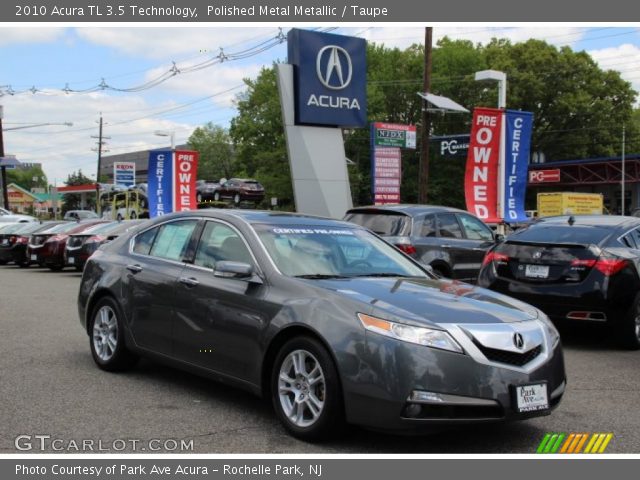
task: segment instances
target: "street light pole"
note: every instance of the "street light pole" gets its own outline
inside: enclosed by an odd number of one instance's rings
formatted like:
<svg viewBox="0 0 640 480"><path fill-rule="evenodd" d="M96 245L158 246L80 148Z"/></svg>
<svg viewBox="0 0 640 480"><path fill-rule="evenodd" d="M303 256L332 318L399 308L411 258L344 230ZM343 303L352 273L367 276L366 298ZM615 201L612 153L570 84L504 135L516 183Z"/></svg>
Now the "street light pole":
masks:
<svg viewBox="0 0 640 480"><path fill-rule="evenodd" d="M7 187L6 168L3 164L0 168L1 174L1 184L3 195L3 205L5 209L9 210L9 205ZM0 105L0 158L3 158L5 156L3 134L2 122L3 116L3 107L4 106Z"/></svg>
<svg viewBox="0 0 640 480"><path fill-rule="evenodd" d="M621 166L621 211L621 215L625 215L625 142L626 138L625 125L623 122L622 131L622 143Z"/></svg>

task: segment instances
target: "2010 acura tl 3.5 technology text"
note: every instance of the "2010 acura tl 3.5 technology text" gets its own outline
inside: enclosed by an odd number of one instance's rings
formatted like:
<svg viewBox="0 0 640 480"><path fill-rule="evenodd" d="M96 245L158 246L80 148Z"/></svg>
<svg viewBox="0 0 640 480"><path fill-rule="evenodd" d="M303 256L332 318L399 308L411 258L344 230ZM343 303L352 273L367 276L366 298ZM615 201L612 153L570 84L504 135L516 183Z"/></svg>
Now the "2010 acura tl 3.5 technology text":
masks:
<svg viewBox="0 0 640 480"><path fill-rule="evenodd" d="M99 249L88 261L82 278L78 301L81 323L89 335L92 355L99 368L111 371L132 367L140 354L271 397L277 415L290 433L306 440L318 440L336 432L345 422L385 430L426 431L435 424L513 420L548 414L561 400L566 385L563 357L557 331L542 312L524 303L478 287L436 278L412 259L363 228L343 222L302 215L250 211L209 211L178 213L157 218L142 229L124 235Z"/></svg>

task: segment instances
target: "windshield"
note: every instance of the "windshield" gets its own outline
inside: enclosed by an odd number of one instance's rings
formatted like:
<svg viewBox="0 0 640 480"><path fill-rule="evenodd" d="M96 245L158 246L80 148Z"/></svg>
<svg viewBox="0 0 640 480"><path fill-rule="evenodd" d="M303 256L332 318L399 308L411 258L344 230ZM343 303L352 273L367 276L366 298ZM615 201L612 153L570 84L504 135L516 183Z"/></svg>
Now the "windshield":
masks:
<svg viewBox="0 0 640 480"><path fill-rule="evenodd" d="M366 212L361 212L357 211L348 213L343 220L365 227L379 235L386 236L401 236L410 234L411 218L403 214L382 211Z"/></svg>
<svg viewBox="0 0 640 480"><path fill-rule="evenodd" d="M314 278L374 276L429 277L427 273L390 245L365 230L340 227L295 226L279 227L271 225L256 225L254 227L274 263L283 274L290 276Z"/></svg>

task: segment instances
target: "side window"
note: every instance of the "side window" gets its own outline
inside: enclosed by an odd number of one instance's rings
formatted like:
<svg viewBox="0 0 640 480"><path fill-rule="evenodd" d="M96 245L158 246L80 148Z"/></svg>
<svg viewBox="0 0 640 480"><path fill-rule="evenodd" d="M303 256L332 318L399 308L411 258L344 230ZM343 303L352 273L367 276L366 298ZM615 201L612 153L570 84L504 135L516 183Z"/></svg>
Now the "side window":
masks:
<svg viewBox="0 0 640 480"><path fill-rule="evenodd" d="M157 227L146 231L135 237L133 249L134 253L145 255L149 255L153 241L157 233L159 228Z"/></svg>
<svg viewBox="0 0 640 480"><path fill-rule="evenodd" d="M621 243L627 247L629 248L636 249L637 247L633 237L633 232L631 232L626 235L625 236L620 238Z"/></svg>
<svg viewBox="0 0 640 480"><path fill-rule="evenodd" d="M629 233L632 238L632 247L637 249L640 248L640 229L636 229ZM635 242L635 247L633 245Z"/></svg>
<svg viewBox="0 0 640 480"><path fill-rule="evenodd" d="M253 261L250 252L242 239L236 231L226 225L211 221L205 225L196 253L194 264L200 266L213 269L217 261L232 261L246 263L253 265Z"/></svg>
<svg viewBox="0 0 640 480"><path fill-rule="evenodd" d="M438 214L438 228L439 236L447 238L463 238L462 232L461 230L455 214Z"/></svg>
<svg viewBox="0 0 640 480"><path fill-rule="evenodd" d="M429 215L424 218L422 225L421 234L422 237L437 237L436 223L436 219L434 215Z"/></svg>
<svg viewBox="0 0 640 480"><path fill-rule="evenodd" d="M182 261L187 249L188 244L192 233L197 223L197 220L184 220L164 224L160 227L150 252L151 256L177 261Z"/></svg>
<svg viewBox="0 0 640 480"><path fill-rule="evenodd" d="M467 238L472 240L493 241L493 236L491 230L484 224L479 220L469 215L461 214L459 217L465 232Z"/></svg>

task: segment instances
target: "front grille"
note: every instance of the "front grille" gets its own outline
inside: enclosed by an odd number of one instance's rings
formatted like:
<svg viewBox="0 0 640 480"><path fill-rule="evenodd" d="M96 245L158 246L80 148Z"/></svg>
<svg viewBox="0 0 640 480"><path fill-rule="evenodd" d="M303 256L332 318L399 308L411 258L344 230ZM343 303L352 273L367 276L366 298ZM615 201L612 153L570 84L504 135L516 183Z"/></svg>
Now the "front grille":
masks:
<svg viewBox="0 0 640 480"><path fill-rule="evenodd" d="M542 351L542 345L539 345L525 352L521 353L489 348L482 345L475 341L474 342L476 345L486 357L488 360L496 362L521 367L532 361L539 356Z"/></svg>

